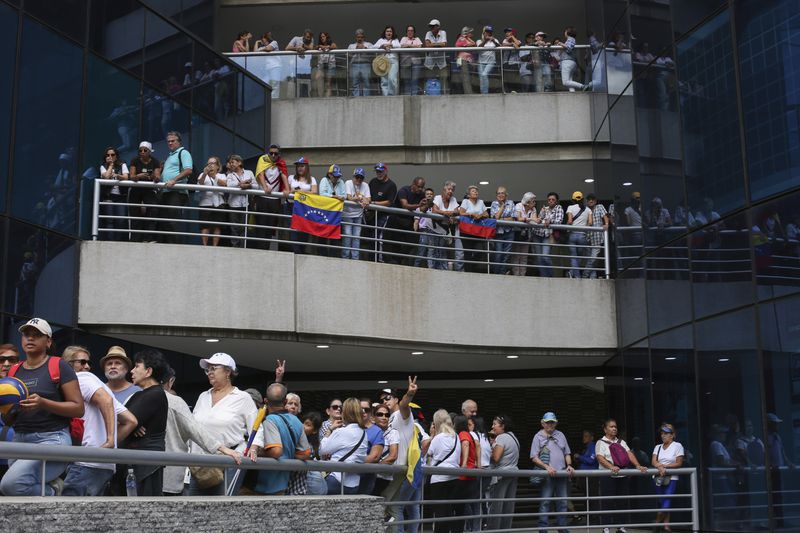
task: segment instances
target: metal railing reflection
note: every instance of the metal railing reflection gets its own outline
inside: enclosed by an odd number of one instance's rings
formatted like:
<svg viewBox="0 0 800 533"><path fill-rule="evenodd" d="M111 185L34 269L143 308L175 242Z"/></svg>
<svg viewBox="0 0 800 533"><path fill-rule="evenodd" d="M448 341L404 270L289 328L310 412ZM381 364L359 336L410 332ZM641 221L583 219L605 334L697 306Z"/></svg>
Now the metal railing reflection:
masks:
<svg viewBox="0 0 800 533"><path fill-rule="evenodd" d="M413 48L373 49L340 49L325 51L314 50L302 53L291 51L227 53L227 57L272 87L272 99L316 97L469 94L574 91L576 87L599 92L624 91L633 76L630 50L612 48L593 51L589 45L577 45L574 50L577 66L566 78L561 67L562 46L533 46L485 48L480 47ZM379 66L373 64L378 56L384 59ZM602 67L602 75L592 73Z"/></svg>
<svg viewBox="0 0 800 533"><path fill-rule="evenodd" d="M245 190L195 185L177 185L171 190L192 192L197 191L271 198L275 203L271 212L253 210L248 202L240 209L191 205L188 193L185 205L168 205L149 203L113 202L102 198L102 187L165 189L163 184L98 179L94 182L92 218L92 239L137 240L182 243L190 239L217 238L236 247L269 249L272 245L279 250L309 253L316 251L319 255L397 263L434 269L522 275L533 273L549 277L555 272L572 273L572 277L610 277L610 251L603 227L580 227L553 225L548 228L565 235L569 232L587 234L586 243L567 243L564 239L534 238L534 231L544 226L513 221L498 221L498 227L508 230L505 237L486 239L461 234L456 220L434 213L417 213L402 209L370 205L365 210L366 217L343 222L342 242L311 237L290 227L292 196L279 193L265 194L258 190ZM414 217L435 220L439 230L421 232L412 230ZM603 244L590 245L590 233L604 233ZM217 234L202 233L204 228L225 228ZM201 214L214 214L213 221Z"/></svg>

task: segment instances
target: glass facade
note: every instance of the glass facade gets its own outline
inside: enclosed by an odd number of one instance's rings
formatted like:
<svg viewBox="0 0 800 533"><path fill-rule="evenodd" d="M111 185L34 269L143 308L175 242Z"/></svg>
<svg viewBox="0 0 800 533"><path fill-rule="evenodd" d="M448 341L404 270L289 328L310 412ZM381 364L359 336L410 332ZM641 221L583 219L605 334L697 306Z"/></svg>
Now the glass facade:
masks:
<svg viewBox="0 0 800 533"><path fill-rule="evenodd" d="M629 20L631 34L649 38L634 45L633 117L624 96L610 101L608 111L596 127L610 120L611 163L596 162L599 175L609 164L613 172L606 186L614 188L617 256L617 307L620 354L606 364L608 414L619 418L628 438L654 441L656 425L663 421L674 423L689 466L699 467L704 531L788 530L800 527L798 488L800 477L792 467L800 461L800 388L794 384L800 375L798 330L800 273L797 107L798 90L797 21L800 12L796 1L630 1L623 16L615 8L602 13L606 27L625 27L620 18ZM631 131L637 135L632 147L628 139Z"/></svg>
<svg viewBox="0 0 800 533"><path fill-rule="evenodd" d="M109 344L122 344L133 354L141 346L86 334L76 329L75 300L77 293L78 241L89 233L92 188L106 147L115 147L124 162L135 158L140 140L152 141L159 159L166 153L165 132L178 129L197 162L213 155L224 157L237 150L248 158L255 158L269 142L269 100L265 85L211 49L213 1L145 2L133 0L67 0L60 2L29 0L22 2L0 2L0 55L6 74L0 82L0 308L0 340L19 344L18 325L32 316L45 316L56 331L54 338L59 348L76 342L91 345L97 361ZM194 357L168 353L175 369L186 369L185 389L195 394L208 385ZM195 77L195 57L213 66L213 75ZM264 382L262 373L244 369L242 385Z"/></svg>

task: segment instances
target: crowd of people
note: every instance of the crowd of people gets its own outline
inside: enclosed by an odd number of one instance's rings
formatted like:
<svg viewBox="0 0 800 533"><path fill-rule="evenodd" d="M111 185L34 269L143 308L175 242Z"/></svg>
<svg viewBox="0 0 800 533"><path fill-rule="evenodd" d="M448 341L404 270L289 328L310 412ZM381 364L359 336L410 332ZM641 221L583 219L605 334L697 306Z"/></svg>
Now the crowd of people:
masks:
<svg viewBox="0 0 800 533"><path fill-rule="evenodd" d="M277 360L274 382L266 387L265 397L256 389L241 390L234 385L238 367L232 355L219 352L198 362L208 379L209 389L199 395L193 410L173 390L176 374L159 351L146 348L130 358L122 347L112 346L99 361L106 383L91 372L89 348L69 345L57 358L49 323L36 317L20 327L23 360L14 345L0 345L0 377L13 376L27 385L29 394L2 417L5 439L33 444L131 449L227 455L237 464L267 457L277 459L323 460L354 464L401 465L406 469L393 475L333 472L253 470L242 476L232 464L226 477L221 468L144 465L48 461L44 470L37 460L9 460L0 482L0 492L7 496L38 496L44 485L45 495L79 496L122 495L133 496L255 494L280 495L373 494L401 504L387 506L387 523L419 519L423 477L418 467L424 464L443 468L492 469L493 476L446 475L438 472L430 476L425 498L437 501L431 507L439 531L480 531L485 524L488 529L511 528L519 477L503 476L503 470L516 470L523 452L511 417L501 413L493 415L488 429L474 399L464 400L458 413L438 408L427 426L420 406L414 402L419 387L416 377L408 377L407 389L382 389L373 398L333 398L324 413L303 410L301 397L284 386L285 361ZM584 451L573 454L553 412L546 412L529 448L531 461L544 475L534 478L541 488L539 527L546 528L553 498L560 532L566 530L567 484L575 469L606 469L610 475L601 477L600 494L616 497L603 501L603 508L614 512L602 515L603 524L627 524L626 510L630 478L619 474L621 468L658 469L655 491L663 495L674 495L678 477L668 471L682 466L684 453L671 424L660 425L661 443L655 447L649 465L643 464L619 436L615 420L605 420L602 437L595 442L590 431L584 432ZM664 497L657 519L668 530L671 498ZM457 502L485 498L489 503L485 511L479 502ZM418 531L417 526L409 524L406 531ZM268 414L259 418L260 408Z"/></svg>
<svg viewBox="0 0 800 533"><path fill-rule="evenodd" d="M238 33L231 49L234 54L253 52L266 55L262 66L252 68L262 79L273 87L273 97L279 97L280 82L290 78L305 90L299 96L329 97L344 92L337 85L338 79L347 72L349 93L353 96L381 95L385 96L426 94L435 95L454 93L465 94L499 92L542 92L555 90L555 73L559 71L562 89L572 91L602 90L602 77L593 76L592 71L604 46L591 31L587 34L590 53L582 58L578 56L576 28L572 26L565 27L551 42L544 31L521 32L509 25L495 35L494 25L486 24L477 31L469 26L462 27L455 39L449 39L439 20L434 18L428 22L428 31L418 34L415 25L403 26L401 34L389 24L373 39L367 37L365 30L358 28L353 35L353 42L339 47L329 31L321 31L317 36L308 28L290 40L283 50L297 52L297 56L273 55L282 50L271 31L265 31L258 40L247 30ZM413 49L433 49L446 47L465 48L469 50L454 52L434 50L416 53ZM616 33L609 45L621 52L626 47ZM342 54L334 51L344 48L351 50L375 50L381 52ZM290 68L281 60L282 56L291 62Z"/></svg>
<svg viewBox="0 0 800 533"><path fill-rule="evenodd" d="M357 260L376 258L382 262L460 271L486 272L488 263L493 274L554 276L553 256L570 256L569 277L596 277L603 265L600 256L612 217L595 195L574 191L566 209L555 191L548 193L543 206L537 206L537 195L526 191L518 203L510 199L506 187L498 187L492 202L481 200L479 186L469 185L462 200L457 199L455 181L447 181L438 195L420 176L401 188L390 178L388 165L380 161L373 166L374 176L368 183L364 167L356 167L347 181L340 165L332 164L320 180L311 175L309 159L301 157L294 161L292 171L281 155L280 146L274 143L258 160L254 171L245 168L241 155L229 154L224 165L219 156L210 156L198 173L190 152L182 146L179 132L169 132L166 137L169 152L161 162L154 156L151 142L141 141L138 156L129 163L119 160L119 150L108 146L99 167L99 179L162 183L161 189L116 185L103 187L101 216L101 238L168 243L185 243L189 217L185 209L191 202L189 191L175 188L178 183L230 188L230 194L214 190L197 192L199 236L203 245L266 248L275 240L278 249L303 254L317 249L321 255ZM319 239L288 227L292 212L291 192L312 193L344 200L341 226L342 240ZM463 216L476 223L489 217L498 222L495 237L491 240L461 233L459 221ZM398 208L408 212L404 215L366 209L369 205ZM250 195L239 192L245 190L279 194ZM576 229L555 229L564 224ZM595 227L597 231L577 229Z"/></svg>

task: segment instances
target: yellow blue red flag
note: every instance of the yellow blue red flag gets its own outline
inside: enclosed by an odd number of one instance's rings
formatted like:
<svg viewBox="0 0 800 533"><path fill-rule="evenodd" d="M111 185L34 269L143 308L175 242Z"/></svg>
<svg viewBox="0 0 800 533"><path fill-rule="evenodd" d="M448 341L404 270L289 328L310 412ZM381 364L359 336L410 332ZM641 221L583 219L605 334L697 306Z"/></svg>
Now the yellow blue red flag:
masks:
<svg viewBox="0 0 800 533"><path fill-rule="evenodd" d="M295 192L291 225L292 229L325 238L334 239L341 239L341 221L343 205L343 201L336 198L322 196L315 194Z"/></svg>

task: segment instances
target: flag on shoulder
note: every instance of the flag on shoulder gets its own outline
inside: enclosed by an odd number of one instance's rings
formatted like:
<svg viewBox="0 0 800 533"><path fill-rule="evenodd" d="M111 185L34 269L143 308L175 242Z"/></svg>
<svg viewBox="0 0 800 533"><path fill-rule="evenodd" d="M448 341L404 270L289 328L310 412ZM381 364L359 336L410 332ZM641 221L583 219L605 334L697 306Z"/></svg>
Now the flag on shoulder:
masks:
<svg viewBox="0 0 800 533"><path fill-rule="evenodd" d="M463 215L459 217L459 229L461 234L471 236L490 239L495 237L496 232L497 220L490 217L476 220L471 217Z"/></svg>
<svg viewBox="0 0 800 533"><path fill-rule="evenodd" d="M315 194L295 192L291 225L292 229L325 238L336 239L341 239L341 220L344 201L336 198L322 196Z"/></svg>

